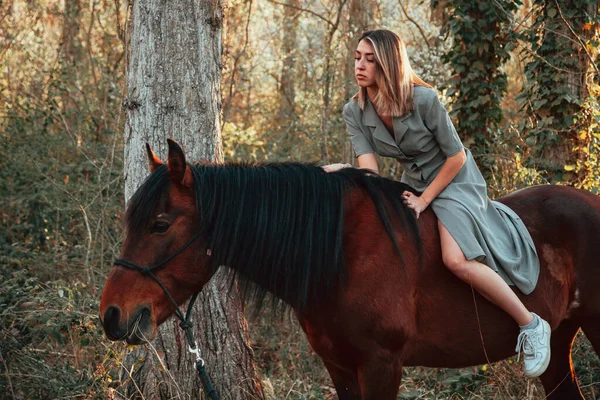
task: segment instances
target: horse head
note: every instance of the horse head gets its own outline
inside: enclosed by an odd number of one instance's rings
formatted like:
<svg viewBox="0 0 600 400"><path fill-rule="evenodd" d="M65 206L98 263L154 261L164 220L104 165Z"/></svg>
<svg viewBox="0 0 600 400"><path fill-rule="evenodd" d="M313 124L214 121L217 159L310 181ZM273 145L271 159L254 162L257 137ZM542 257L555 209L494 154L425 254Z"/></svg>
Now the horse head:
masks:
<svg viewBox="0 0 600 400"><path fill-rule="evenodd" d="M138 344L155 339L158 326L177 310L175 303L179 305L198 292L211 277L212 273L205 244L199 236L198 214L195 203L194 181L191 169L180 146L172 140L168 140L169 147L168 160L166 165L156 157L148 144L147 149L151 174L130 200L124 219L126 236L120 256L109 275L103 291L100 306L100 316L107 337L112 340L125 340L130 344Z"/></svg>

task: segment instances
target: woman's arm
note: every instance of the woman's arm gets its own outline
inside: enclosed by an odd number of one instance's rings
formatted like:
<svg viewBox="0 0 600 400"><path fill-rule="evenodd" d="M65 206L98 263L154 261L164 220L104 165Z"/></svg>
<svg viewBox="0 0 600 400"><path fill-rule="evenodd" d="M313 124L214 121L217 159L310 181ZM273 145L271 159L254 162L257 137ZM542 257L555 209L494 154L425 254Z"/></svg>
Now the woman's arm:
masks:
<svg viewBox="0 0 600 400"><path fill-rule="evenodd" d="M359 168L368 169L372 171L376 174L379 174L376 156L375 155L374 153L366 153L366 154L359 155L357 159Z"/></svg>
<svg viewBox="0 0 600 400"><path fill-rule="evenodd" d="M466 154L463 148L457 154L451 157L447 158L440 171L421 196L427 203L428 206L446 187L456 176L466 161Z"/></svg>
<svg viewBox="0 0 600 400"><path fill-rule="evenodd" d="M378 174L378 168L375 153L367 153L357 157L358 165L359 168L368 169L372 171L376 174ZM327 172L334 172L344 168L352 167L352 164L348 164L336 163L338 164L333 164L322 166L323 169Z"/></svg>
<svg viewBox="0 0 600 400"><path fill-rule="evenodd" d="M406 191L403 194L405 204L414 210L417 218L419 218L420 213L425 210L428 206L439 194L456 176L466 161L466 154L463 148L458 153L446 159L440 171L421 196L417 196L410 192Z"/></svg>

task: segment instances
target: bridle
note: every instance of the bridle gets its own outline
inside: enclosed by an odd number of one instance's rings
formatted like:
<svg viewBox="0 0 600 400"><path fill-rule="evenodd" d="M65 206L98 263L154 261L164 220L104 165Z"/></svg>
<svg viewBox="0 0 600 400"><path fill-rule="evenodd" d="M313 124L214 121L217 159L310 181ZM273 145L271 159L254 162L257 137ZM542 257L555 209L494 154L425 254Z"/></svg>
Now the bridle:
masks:
<svg viewBox="0 0 600 400"><path fill-rule="evenodd" d="M186 311L185 316L166 287L156 276L153 272L177 256L197 239L202 233L198 232L188 240L185 244L172 254L160 262L150 266L140 266L126 260L122 259L115 260L114 264L140 272L144 276L149 276L161 287L175 308L175 315L181 321L179 325L184 331L189 345L189 352L196 356L196 368L205 391L210 399L215 400L220 399L204 367L205 363L201 357L198 345L194 338L192 330L193 326L190 320L191 313L194 304L200 292L196 292L191 298ZM206 253L210 254L210 250Z"/></svg>

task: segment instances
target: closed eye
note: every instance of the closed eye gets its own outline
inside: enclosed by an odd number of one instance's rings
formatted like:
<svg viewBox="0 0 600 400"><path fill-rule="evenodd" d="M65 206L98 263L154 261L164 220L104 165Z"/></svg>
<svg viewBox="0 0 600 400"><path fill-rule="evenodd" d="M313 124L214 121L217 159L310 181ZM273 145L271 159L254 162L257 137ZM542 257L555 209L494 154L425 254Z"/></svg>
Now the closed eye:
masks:
<svg viewBox="0 0 600 400"><path fill-rule="evenodd" d="M170 226L170 224L166 222L162 221L156 221L153 225L151 229L151 233L163 233L167 232Z"/></svg>
<svg viewBox="0 0 600 400"><path fill-rule="evenodd" d="M375 59L371 59L367 58L366 59L367 62L371 63L375 62ZM361 60L361 58L359 57L355 57L355 61L357 62Z"/></svg>

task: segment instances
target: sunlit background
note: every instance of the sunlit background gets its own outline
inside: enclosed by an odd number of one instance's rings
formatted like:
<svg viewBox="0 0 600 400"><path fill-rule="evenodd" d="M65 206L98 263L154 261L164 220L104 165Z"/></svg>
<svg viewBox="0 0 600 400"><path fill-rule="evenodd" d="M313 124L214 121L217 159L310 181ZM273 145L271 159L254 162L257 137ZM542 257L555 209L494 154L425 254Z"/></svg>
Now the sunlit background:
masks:
<svg viewBox="0 0 600 400"><path fill-rule="evenodd" d="M598 54L600 31L597 1L549 1L401 0L312 0L250 1L232 0L225 8L222 101L224 155L227 160L259 161L354 162L341 113L342 107L357 90L353 77L353 55L357 36L365 29L383 27L401 34L407 45L414 70L437 89L451 112L463 142L470 147L489 184L492 198L532 184L567 184L600 193L600 124ZM122 241L120 221L123 208L123 142L127 25L130 16L126 0L4 0L0 2L0 318L0 399L110 398L120 393L120 364L126 347L107 343L96 316L101 289ZM265 390L273 399L335 398L328 375L292 318L275 321L261 317L250 323L250 332ZM540 383L522 379L519 367L509 360L495 364L458 370L406 369L400 399L544 398ZM589 343L581 334L574 348L574 361L584 392L593 399L600 395L600 364ZM381 160L382 174L398 179L402 170L393 160Z"/></svg>

